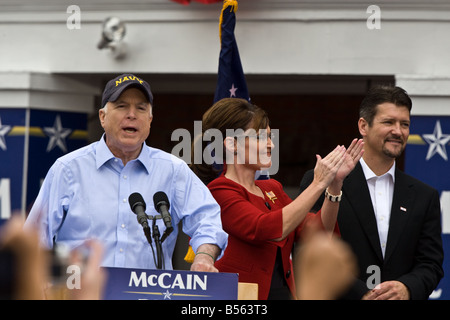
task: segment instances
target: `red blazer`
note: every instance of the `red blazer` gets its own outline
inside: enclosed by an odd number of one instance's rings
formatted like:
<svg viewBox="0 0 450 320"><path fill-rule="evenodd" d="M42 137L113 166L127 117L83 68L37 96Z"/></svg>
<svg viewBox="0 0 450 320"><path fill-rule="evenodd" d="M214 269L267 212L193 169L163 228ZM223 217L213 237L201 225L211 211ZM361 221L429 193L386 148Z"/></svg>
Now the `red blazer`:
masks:
<svg viewBox="0 0 450 320"><path fill-rule="evenodd" d="M293 297L295 297L295 285L291 261L290 257L294 243L299 236L303 226L310 221L319 219L321 225L320 211L316 214L309 213L303 222L287 237L281 241L273 241L272 239L280 238L282 234L282 208L292 201L284 191L281 184L275 180L255 180L255 184L266 194L264 199L247 191L244 187L222 175L210 183L208 187L221 208L221 215L223 228L229 235L228 244L223 257L214 264L220 272L238 273L240 282L258 283L259 293L258 298L265 301L268 297L278 247L281 248L284 275ZM271 209L266 206L266 202L270 205Z"/></svg>

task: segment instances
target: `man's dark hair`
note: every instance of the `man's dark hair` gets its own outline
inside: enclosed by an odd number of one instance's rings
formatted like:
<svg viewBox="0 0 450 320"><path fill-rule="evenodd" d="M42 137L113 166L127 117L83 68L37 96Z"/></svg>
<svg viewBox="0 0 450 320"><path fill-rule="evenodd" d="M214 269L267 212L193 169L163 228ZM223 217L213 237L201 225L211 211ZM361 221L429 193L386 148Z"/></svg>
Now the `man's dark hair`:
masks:
<svg viewBox="0 0 450 320"><path fill-rule="evenodd" d="M405 90L399 87L394 86L390 85L381 85L370 88L365 97L361 103L359 111L359 116L363 118L367 121L369 125L372 125L373 120L377 112L377 106L384 103L392 103L400 107L406 107L411 113L412 102L409 96Z"/></svg>

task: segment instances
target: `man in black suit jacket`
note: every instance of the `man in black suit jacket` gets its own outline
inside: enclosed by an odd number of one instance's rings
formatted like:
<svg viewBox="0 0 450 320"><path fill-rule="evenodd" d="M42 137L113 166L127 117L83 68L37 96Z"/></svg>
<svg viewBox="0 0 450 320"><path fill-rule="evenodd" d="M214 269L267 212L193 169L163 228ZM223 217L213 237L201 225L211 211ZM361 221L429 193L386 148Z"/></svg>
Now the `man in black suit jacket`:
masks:
<svg viewBox="0 0 450 320"><path fill-rule="evenodd" d="M344 181L338 219L342 239L350 244L358 260L359 270L359 277L344 298L355 299L427 299L443 276L443 252L441 234L440 202L437 190L402 172L395 167L395 160L404 150L409 134L411 101L406 92L398 87L381 86L371 89L361 103L358 127L364 141L364 156ZM305 174L300 187L302 192L313 180L313 170ZM315 207L322 201L323 196Z"/></svg>

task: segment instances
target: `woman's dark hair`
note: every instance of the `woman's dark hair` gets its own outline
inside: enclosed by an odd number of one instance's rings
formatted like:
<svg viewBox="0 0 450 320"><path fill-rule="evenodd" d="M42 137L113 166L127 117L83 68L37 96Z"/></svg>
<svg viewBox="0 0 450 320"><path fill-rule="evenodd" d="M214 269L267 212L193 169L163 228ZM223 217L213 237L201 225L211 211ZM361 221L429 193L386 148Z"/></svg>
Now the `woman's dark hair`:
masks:
<svg viewBox="0 0 450 320"><path fill-rule="evenodd" d="M203 136L206 131L210 129L216 129L220 131L224 139L227 135L227 129L237 130L238 129L247 130L251 128L258 130L267 128L269 124L269 120L266 112L257 106L252 104L246 100L237 98L225 98L218 101L205 112L202 118L202 137L196 137L192 145L192 159L190 167L197 176L206 184L215 179L222 171L211 164L206 164L203 158L201 163L196 163L193 161L194 153L194 148L200 144L202 152L210 141L203 141ZM225 159L225 149L223 153ZM224 158L222 163L226 163Z"/></svg>

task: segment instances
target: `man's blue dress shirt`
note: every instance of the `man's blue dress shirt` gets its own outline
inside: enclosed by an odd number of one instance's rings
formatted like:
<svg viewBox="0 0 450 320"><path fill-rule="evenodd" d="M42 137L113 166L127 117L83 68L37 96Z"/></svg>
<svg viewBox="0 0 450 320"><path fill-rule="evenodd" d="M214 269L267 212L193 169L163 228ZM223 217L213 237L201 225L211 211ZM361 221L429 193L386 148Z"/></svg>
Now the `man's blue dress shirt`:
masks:
<svg viewBox="0 0 450 320"><path fill-rule="evenodd" d="M99 141L63 156L56 161L47 174L37 198L27 219L25 227L38 226L43 244L51 248L55 239L57 243L64 243L72 249L78 247L87 239L97 239L103 244L105 251L102 266L156 269L151 248L135 215L131 210L128 201L129 194L137 192L142 195L146 203L146 215L158 215L153 205L153 195L159 191L165 192L169 198L172 223L174 230L165 240L162 245L166 269L172 269L172 257L178 233L177 223L183 222L183 231L191 237L190 243L194 251L203 243L215 244L222 249L222 255L227 243L227 235L222 229L219 206L214 199L208 189L183 161L166 152L144 145L138 158L129 162L124 166L121 159L114 157L102 137ZM163 222L160 218L157 222L161 236L165 229ZM153 223L149 220L150 229Z"/></svg>

